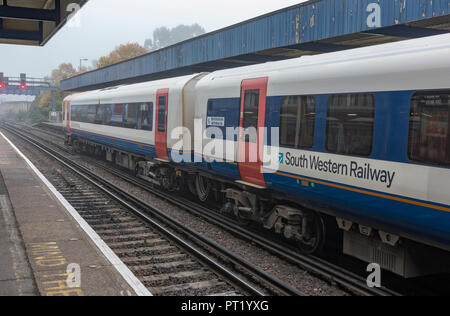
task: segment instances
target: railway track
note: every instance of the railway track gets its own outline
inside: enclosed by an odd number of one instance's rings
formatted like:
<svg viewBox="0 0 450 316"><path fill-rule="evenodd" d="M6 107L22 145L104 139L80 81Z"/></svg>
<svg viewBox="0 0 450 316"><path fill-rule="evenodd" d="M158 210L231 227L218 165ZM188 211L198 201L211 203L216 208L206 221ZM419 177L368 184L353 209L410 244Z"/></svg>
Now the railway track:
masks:
<svg viewBox="0 0 450 316"><path fill-rule="evenodd" d="M189 212L223 228L242 239L252 243L287 261L296 265L330 282L336 283L347 290L356 295L371 296L397 296L401 294L386 288L368 288L365 279L341 267L314 256L300 254L296 249L262 236L260 232L252 230L246 227L244 228L236 222L233 222L230 218L217 213L204 206L182 197L174 196L156 188L144 181L133 176L128 173L95 161L88 163L93 163L97 166L125 181L149 192ZM69 150L63 146L56 144L52 145L69 154ZM34 135L44 141L49 141L41 137Z"/></svg>
<svg viewBox="0 0 450 316"><path fill-rule="evenodd" d="M276 295L303 296L302 293L254 266L250 263L210 240L198 234L182 224L166 216L164 212L143 202L64 155L20 131L12 125L2 124L5 130L33 146L50 158L57 161L64 169L46 173L47 178L98 234L148 288L155 295L249 295L253 296Z"/></svg>

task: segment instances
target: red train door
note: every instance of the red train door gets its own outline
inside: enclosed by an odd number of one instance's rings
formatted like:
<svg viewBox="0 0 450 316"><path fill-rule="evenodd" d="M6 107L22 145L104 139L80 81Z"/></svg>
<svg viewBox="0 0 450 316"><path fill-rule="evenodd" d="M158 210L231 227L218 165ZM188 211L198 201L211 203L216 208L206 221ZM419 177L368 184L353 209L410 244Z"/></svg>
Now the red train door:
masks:
<svg viewBox="0 0 450 316"><path fill-rule="evenodd" d="M157 91L156 100L156 109L155 140L156 154L158 158L165 161L169 161L168 153L167 148L167 128L168 106L168 99L169 89L161 89Z"/></svg>
<svg viewBox="0 0 450 316"><path fill-rule="evenodd" d="M264 175L262 170L263 164L262 159L262 155L264 147L264 133L265 121L267 90L268 78L257 78L259 79L243 80L241 88L241 108L240 123L239 148L239 169L242 181L239 182L250 184L259 188L265 188L267 187ZM257 132L256 137L252 137L247 133L243 133L247 129L252 129Z"/></svg>

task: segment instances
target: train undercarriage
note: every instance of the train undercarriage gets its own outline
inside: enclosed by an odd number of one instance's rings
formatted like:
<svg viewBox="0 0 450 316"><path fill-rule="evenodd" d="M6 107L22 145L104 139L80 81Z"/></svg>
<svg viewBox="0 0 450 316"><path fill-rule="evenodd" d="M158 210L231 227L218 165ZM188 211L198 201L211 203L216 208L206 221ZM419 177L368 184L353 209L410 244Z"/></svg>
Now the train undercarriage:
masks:
<svg viewBox="0 0 450 316"><path fill-rule="evenodd" d="M334 214L303 206L268 193L268 192L215 177L211 174L199 172L190 165L175 165L156 159L149 159L80 138L67 137L66 141L76 152L88 154L131 171L138 177L151 183L169 192L186 192L201 202L220 206L220 212L234 218L242 225L256 224L281 236L297 246L303 254L319 254L328 240L337 236L342 243L340 251L347 255L354 257L368 263L378 263L381 268L406 278L450 272L450 253L446 251L407 239L395 234L378 230L366 225L338 217Z"/></svg>

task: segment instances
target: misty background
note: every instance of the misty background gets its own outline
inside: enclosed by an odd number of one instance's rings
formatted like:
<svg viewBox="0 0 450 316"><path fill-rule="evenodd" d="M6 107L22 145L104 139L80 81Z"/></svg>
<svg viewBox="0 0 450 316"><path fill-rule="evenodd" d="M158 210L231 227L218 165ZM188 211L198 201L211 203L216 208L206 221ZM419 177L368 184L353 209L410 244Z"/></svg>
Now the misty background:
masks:
<svg viewBox="0 0 450 316"><path fill-rule="evenodd" d="M190 26L196 24L204 28L205 32L210 32L273 11L302 2L301 0L229 0L225 1L205 0L126 0L91 0L80 10L81 27L64 27L43 47L33 47L9 45L0 45L0 72L4 72L6 76L17 76L22 72L26 72L29 77L43 77L47 76L62 63L72 63L75 67L79 67L80 59L89 59L81 63L85 66L92 66L92 62L97 60L102 56L107 55L121 44L136 42L144 47L146 39L151 39L154 31L161 27L173 28L181 24Z"/></svg>
<svg viewBox="0 0 450 316"><path fill-rule="evenodd" d="M83 71L98 68L102 56L107 58L106 64L114 62L118 60L109 55L121 45L136 43L150 51L176 43L188 36L194 36L213 31L271 12L300 3L306 0L230 0L226 1L208 0L126 0L91 0L80 10L79 17L81 22L79 27L64 26L44 47L35 47L11 45L0 45L0 71L7 77L15 77L22 73L26 73L29 78L42 78L51 76L53 70L57 69L62 64L72 64L74 69L80 70L80 63ZM15 100L23 100L32 101L35 97L25 97L0 95L0 102Z"/></svg>

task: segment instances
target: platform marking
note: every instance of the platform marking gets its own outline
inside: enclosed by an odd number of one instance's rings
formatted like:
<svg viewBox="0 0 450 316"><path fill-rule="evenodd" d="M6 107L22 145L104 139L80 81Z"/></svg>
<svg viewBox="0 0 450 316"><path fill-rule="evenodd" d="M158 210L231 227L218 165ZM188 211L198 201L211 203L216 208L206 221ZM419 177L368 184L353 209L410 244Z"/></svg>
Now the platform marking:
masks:
<svg viewBox="0 0 450 316"><path fill-rule="evenodd" d="M101 238L78 213L70 204L56 189L38 169L34 165L4 134L0 132L0 134L22 158L35 173L44 183L48 188L63 205L70 214L76 221L93 242L107 259L116 269L138 296L152 296L148 289L143 285L129 269L120 259Z"/></svg>
<svg viewBox="0 0 450 316"><path fill-rule="evenodd" d="M62 268L61 272L51 272L51 274L46 274L42 276L42 280L39 282L43 288L44 296L84 296L84 292L81 288L81 282L75 286L71 286L68 280L71 276L71 271L67 269L68 263L61 250L56 242L44 242L42 243L36 243L30 244L32 256L36 265L40 267Z"/></svg>

